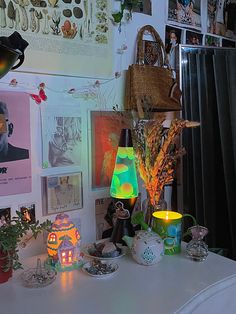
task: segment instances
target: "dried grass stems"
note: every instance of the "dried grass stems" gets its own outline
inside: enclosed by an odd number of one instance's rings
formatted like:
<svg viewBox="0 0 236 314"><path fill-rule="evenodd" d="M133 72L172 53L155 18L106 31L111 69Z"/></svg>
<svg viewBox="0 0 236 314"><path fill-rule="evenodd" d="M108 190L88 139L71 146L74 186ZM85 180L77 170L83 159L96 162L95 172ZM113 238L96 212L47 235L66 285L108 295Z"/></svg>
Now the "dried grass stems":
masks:
<svg viewBox="0 0 236 314"><path fill-rule="evenodd" d="M145 187L149 194L150 201L153 206L157 205L164 187L166 184L170 184L173 180L174 172L177 161L177 159L185 153L185 149L176 145L178 137L184 128L198 126L199 123L190 122L186 120L177 119L173 119L169 129L163 126L164 118L159 117L155 120L148 121L143 120L139 120L133 130L133 137L137 160L137 166L141 178L144 182Z"/></svg>

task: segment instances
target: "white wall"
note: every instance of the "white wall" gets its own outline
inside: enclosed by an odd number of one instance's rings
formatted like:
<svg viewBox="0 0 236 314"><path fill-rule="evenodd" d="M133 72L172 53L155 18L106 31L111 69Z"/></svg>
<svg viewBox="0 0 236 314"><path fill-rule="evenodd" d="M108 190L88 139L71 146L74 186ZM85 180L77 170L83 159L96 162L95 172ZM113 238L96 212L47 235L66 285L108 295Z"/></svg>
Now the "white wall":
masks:
<svg viewBox="0 0 236 314"><path fill-rule="evenodd" d="M123 105L123 94L124 74L120 78L103 85L102 90L105 94L105 102L97 104L93 101L86 101L82 99L74 97L66 93L59 93L52 90L46 89L46 93L48 97L48 101L42 105L60 107L69 104L76 106L80 106L83 120L83 157L81 167L68 167L60 168L42 169L41 165L42 157L41 146L40 107L31 99L31 137L32 159L32 192L25 194L0 197L0 207L11 206L13 211L18 209L18 205L28 203L36 203L36 218L42 221L47 218L53 220L55 216L51 215L46 217L42 217L41 184L41 176L49 174L78 171L82 171L83 175L83 209L69 212L70 216L76 219L80 218L82 228L81 230L83 242L95 241L95 216L94 211L95 207L94 202L96 198L105 197L109 195L108 190L100 190L92 191L90 183L90 174L89 151L90 147L89 110L102 110L110 108L115 104ZM153 15L149 16L140 14L133 14L133 19L127 25L122 25L122 30L119 34L118 27L114 26L114 72L124 70L134 61L135 40L138 29L145 24L152 24L157 30L164 41L165 30L166 0L152 0L153 4ZM87 85L95 82L95 78L91 79L85 79L79 78L36 74L32 73L9 72L0 82L0 92L3 90L33 92L37 92L37 87L39 83L44 82L46 86L57 91L68 90L73 87L77 88L83 85ZM25 255L33 255L38 252L45 251L45 245L40 237L37 241L32 241L22 254ZM127 50L122 56L116 53L123 43L129 46ZM8 84L12 78L16 78L18 82L18 87L9 87ZM113 89L113 97L106 96Z"/></svg>

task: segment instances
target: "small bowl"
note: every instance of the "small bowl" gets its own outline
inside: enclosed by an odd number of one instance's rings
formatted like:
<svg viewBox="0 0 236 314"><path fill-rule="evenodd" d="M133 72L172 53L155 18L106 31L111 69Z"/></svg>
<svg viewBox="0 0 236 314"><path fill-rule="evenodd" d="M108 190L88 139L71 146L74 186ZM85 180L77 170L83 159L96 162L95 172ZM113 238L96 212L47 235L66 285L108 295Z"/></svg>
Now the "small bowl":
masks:
<svg viewBox="0 0 236 314"><path fill-rule="evenodd" d="M91 276L97 278L105 278L109 277L113 275L117 272L119 267L118 266L116 263L111 263L111 262L96 260L98 261L91 261L84 264L82 268L82 271ZM96 265L101 265L101 263L104 267L104 269L111 270L110 272L103 272L101 268L100 273L99 272L99 267L96 267Z"/></svg>

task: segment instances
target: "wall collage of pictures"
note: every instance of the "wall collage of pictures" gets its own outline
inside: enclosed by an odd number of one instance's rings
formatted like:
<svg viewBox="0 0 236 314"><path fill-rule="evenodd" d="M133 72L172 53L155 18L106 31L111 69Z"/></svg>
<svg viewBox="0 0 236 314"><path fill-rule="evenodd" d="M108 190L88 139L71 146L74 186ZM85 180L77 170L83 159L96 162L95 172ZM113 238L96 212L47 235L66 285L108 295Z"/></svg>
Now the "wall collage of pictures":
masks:
<svg viewBox="0 0 236 314"><path fill-rule="evenodd" d="M109 111L98 111L98 102L104 95L97 94L107 88L109 99L113 97L114 90L110 91L106 85L87 87L85 101L95 99L96 107L92 107L85 122L79 106L53 106L50 96L40 107L42 144L42 162L40 166L41 172L43 216L85 208L87 204L83 191L84 176L82 172L83 166L83 148L89 146L91 151L89 169L91 191L104 191L96 194L94 201L97 231L97 238L101 238L103 233L111 228L111 221L103 220L109 210L111 201L108 192L111 180L120 130L124 126L119 124L110 105ZM72 75L80 73L81 77L90 78L93 85L95 78L101 77L111 81L113 56L112 51L113 26L110 20L113 0L46 0L41 1L31 0L28 6L23 9L24 15L20 15L21 9L18 1L3 0L2 15L6 17L0 24L0 33L5 36L16 30L22 33L29 43L29 56L24 64L25 70L33 68L37 73ZM201 45L223 47L236 47L236 0L166 0L166 4L165 33L165 45L170 65L173 70L178 70L179 44ZM7 137L11 150L18 151L20 157L15 161L9 154L8 158L0 159L0 167L8 173L0 181L0 197L19 194L32 193L32 180L34 176L31 157L32 156L30 114L30 104L32 100L27 92L15 92L1 91L0 104L2 122L7 117L12 128ZM20 202L15 206L7 202L0 209L0 226L6 223L14 214L13 208L20 211L28 222L37 220L38 206L39 200ZM153 16L154 0L139 0L139 6L133 11ZM145 48L155 50L155 43L144 40ZM50 54L52 62L47 62L47 58L42 62L41 54ZM19 132L23 117L27 121L23 131ZM83 131L90 122L92 130ZM87 133L92 136L87 144ZM130 24L135 22L136 12ZM3 134L7 126L4 124ZM68 48L71 53L68 58Z"/></svg>

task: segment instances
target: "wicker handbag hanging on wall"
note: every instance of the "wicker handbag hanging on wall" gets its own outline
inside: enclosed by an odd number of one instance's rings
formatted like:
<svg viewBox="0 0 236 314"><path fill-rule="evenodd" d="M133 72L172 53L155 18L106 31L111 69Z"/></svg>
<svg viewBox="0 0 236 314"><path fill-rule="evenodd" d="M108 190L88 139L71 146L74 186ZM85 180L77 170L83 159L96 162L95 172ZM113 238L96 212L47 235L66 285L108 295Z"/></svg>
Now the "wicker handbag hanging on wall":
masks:
<svg viewBox="0 0 236 314"><path fill-rule="evenodd" d="M173 78L172 72L168 65L167 57L164 45L159 35L151 25L145 25L139 30L137 38L137 57L136 64L130 65L126 77L126 83L125 106L125 110L138 110L139 116L144 117L144 111L166 111L181 110L180 100L181 92L176 82ZM154 37L157 52L156 61L157 65L144 64L144 57L145 57L143 36L146 31Z"/></svg>

